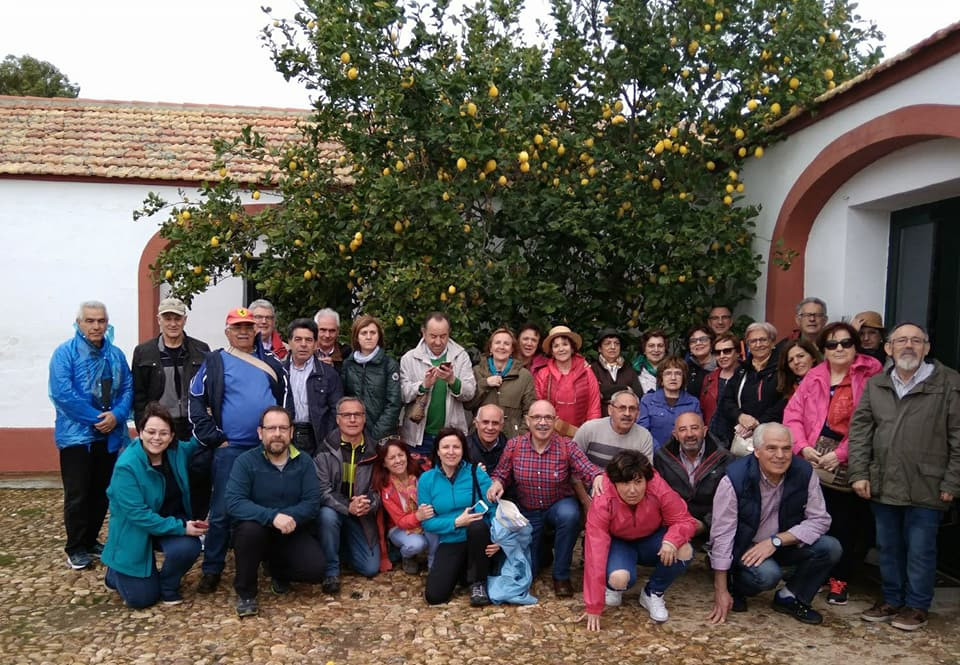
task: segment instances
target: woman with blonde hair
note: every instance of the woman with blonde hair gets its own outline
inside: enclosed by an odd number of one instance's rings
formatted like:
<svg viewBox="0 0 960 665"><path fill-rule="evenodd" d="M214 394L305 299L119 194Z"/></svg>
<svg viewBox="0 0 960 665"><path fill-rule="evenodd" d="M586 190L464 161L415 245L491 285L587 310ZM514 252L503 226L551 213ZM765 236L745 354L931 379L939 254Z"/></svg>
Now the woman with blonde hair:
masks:
<svg viewBox="0 0 960 665"><path fill-rule="evenodd" d="M474 411L485 405L493 404L500 407L504 415L503 433L508 439L527 431L524 417L529 407L536 399L533 376L519 361L517 340L512 331L505 327L500 327L491 334L487 342L485 356L473 369L477 387L476 394L466 405L467 409Z"/></svg>

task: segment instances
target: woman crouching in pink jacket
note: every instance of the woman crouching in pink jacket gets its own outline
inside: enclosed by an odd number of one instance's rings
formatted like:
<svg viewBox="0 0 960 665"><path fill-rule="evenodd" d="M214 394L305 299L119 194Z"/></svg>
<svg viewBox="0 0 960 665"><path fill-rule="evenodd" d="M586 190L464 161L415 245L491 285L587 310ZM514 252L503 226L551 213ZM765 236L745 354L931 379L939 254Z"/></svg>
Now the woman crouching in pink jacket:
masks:
<svg viewBox="0 0 960 665"><path fill-rule="evenodd" d="M622 599L622 592L635 584L637 564L655 567L639 598L640 605L646 608L654 622L665 622L669 616L662 596L676 578L683 574L694 555L689 541L696 531L697 522L688 512L685 502L654 470L646 456L636 451L625 450L615 455L606 468L603 478L603 492L593 498L586 521L585 538L584 596L588 630L598 631L604 605L619 606Z"/></svg>

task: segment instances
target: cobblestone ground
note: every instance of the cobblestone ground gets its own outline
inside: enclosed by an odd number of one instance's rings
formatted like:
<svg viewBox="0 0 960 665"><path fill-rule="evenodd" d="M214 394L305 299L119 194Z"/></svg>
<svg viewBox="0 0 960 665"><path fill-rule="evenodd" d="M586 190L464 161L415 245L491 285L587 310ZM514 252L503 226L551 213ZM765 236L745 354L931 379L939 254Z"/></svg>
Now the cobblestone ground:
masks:
<svg viewBox="0 0 960 665"><path fill-rule="evenodd" d="M670 622L654 625L632 595L625 597L623 606L605 612L601 634L586 633L582 620L582 599L557 600L542 578L533 587L541 602L536 606L470 608L466 596L457 596L448 606L429 608L422 599L422 580L395 571L371 580L347 575L341 597L324 596L317 587L295 584L293 594L277 598L262 582L260 617L238 620L233 610L230 563L219 592L200 598L194 592L200 566L188 573L183 590L187 601L179 606L132 611L102 585L103 566L78 573L67 568L62 551L61 496L60 490L0 490L0 665L118 663L178 665L374 663L388 665L466 663L522 663L526 665L590 662L606 665L649 663L699 664L704 663L960 663L960 610L955 605L932 615L928 628L912 634L861 621L858 615L873 599L856 589L847 607L825 609L822 597L815 602L827 617L823 627L807 627L769 609L769 594L752 600L749 613L734 615L725 626L710 626L704 622L712 601L709 572L699 560L667 595ZM577 584L582 570L573 571Z"/></svg>

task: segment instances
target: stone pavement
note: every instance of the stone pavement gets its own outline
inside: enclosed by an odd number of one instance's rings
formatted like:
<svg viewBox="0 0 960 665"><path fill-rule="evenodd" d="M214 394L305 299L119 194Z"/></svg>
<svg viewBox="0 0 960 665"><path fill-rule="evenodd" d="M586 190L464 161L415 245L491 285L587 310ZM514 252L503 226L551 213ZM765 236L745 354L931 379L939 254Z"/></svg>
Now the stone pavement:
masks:
<svg viewBox="0 0 960 665"><path fill-rule="evenodd" d="M655 663L754 663L960 663L960 611L956 595L943 596L926 629L908 635L887 625L866 624L857 615L873 601L863 589L855 589L847 607L826 609L822 597L815 604L827 615L824 626L809 628L769 609L770 594L751 600L749 613L732 616L726 625L712 627L704 622L713 601L710 575L700 559L666 595L671 618L665 625L654 625L632 595L626 595L623 607L606 610L599 635L585 632L581 595L565 601L554 598L548 580L538 579L532 591L542 599L537 606L470 608L466 596L457 596L448 606L428 607L422 599L422 581L395 570L372 580L346 575L341 597L324 596L317 587L296 584L290 596L276 597L262 582L260 617L239 620L233 611L230 566L218 593L199 598L194 591L200 567L189 572L183 590L187 601L179 606L132 611L102 585L103 567L78 572L68 569L62 549L61 492L54 489L0 489L0 665L131 663L139 665L326 664L434 665L460 663L522 663L526 665L591 662L605 665Z"/></svg>

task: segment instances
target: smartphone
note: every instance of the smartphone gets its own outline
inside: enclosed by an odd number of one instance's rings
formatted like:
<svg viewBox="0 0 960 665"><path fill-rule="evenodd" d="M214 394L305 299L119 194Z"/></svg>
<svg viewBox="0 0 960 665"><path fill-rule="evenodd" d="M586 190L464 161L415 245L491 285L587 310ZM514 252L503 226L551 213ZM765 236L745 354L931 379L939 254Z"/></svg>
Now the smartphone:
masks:
<svg viewBox="0 0 960 665"><path fill-rule="evenodd" d="M201 529L205 529L209 528L209 526L208 522L204 521L196 520L195 523L195 527Z"/></svg>
<svg viewBox="0 0 960 665"><path fill-rule="evenodd" d="M478 514L485 514L489 510L489 506L482 500L478 500L471 508L471 512Z"/></svg>
<svg viewBox="0 0 960 665"><path fill-rule="evenodd" d="M443 362L438 366L444 370L450 370L452 367L452 362Z"/></svg>

